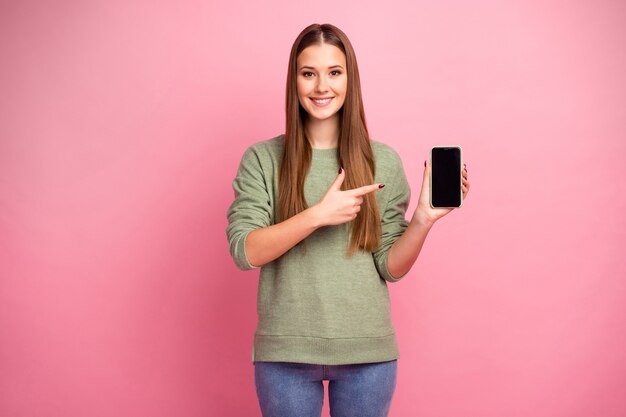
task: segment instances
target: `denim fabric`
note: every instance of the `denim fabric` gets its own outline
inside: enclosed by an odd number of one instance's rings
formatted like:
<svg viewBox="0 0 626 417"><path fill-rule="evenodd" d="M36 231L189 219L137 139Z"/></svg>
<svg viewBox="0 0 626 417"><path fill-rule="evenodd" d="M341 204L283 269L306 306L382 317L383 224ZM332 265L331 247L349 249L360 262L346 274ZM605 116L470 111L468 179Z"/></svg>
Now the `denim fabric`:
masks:
<svg viewBox="0 0 626 417"><path fill-rule="evenodd" d="M387 417L396 385L397 359L391 361L371 363L340 365L322 365L287 362L272 362L256 361L255 366L255 384L261 410L263 417L321 417L324 394L323 380L328 380L328 394L331 417Z"/></svg>

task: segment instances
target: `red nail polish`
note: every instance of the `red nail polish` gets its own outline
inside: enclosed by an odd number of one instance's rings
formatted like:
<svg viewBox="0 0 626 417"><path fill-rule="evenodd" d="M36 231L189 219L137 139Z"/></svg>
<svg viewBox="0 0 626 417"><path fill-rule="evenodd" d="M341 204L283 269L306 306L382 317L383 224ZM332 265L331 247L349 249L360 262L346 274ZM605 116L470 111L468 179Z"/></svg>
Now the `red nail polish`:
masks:
<svg viewBox="0 0 626 417"><path fill-rule="evenodd" d="M341 173L342 171L342 167L339 167L339 169L338 173Z"/></svg>
<svg viewBox="0 0 626 417"><path fill-rule="evenodd" d="M384 184L380 184L379 187L379 189L384 187L385 185Z"/></svg>

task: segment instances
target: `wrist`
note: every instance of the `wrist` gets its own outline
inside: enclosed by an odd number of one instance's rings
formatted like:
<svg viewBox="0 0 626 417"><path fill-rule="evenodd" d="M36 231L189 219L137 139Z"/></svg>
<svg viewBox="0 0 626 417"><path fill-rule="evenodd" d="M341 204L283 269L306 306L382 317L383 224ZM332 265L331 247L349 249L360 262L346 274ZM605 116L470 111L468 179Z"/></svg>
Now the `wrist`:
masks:
<svg viewBox="0 0 626 417"><path fill-rule="evenodd" d="M415 224L430 229L434 224L436 220L427 215L427 214L418 207L414 213L410 223Z"/></svg>
<svg viewBox="0 0 626 417"><path fill-rule="evenodd" d="M308 225L314 229L324 226L322 219L319 213L319 208L318 204L316 204L306 209L302 212L305 216Z"/></svg>

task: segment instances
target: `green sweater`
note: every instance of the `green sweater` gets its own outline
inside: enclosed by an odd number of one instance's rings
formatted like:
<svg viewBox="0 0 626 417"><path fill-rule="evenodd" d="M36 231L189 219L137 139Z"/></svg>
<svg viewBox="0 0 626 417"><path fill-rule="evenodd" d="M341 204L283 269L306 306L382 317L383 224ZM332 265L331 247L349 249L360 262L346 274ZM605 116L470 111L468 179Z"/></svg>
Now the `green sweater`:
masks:
<svg viewBox="0 0 626 417"><path fill-rule="evenodd" d="M252 352L252 361L276 361L331 365L380 362L400 358L392 320L387 282L397 282L407 274L394 278L387 269L387 256L392 245L403 233L408 226L405 215L410 199L410 190L399 154L388 145L371 140L376 166L375 183L384 183L385 187L374 192L381 213L382 237L380 246L373 252L359 251L350 258L345 253L350 238L346 223L320 227L306 237L301 245L295 246L278 258L260 267L252 265L248 260L245 249L245 239L251 231L274 224L274 211L278 201L278 177L285 135L279 136L252 144L244 153L232 184L235 198L227 211L228 225L226 229L230 252L237 267L242 270L260 269L257 304L258 321ZM313 149L311 167L304 184L305 199L310 207L319 201L338 174L339 165L336 149Z"/></svg>

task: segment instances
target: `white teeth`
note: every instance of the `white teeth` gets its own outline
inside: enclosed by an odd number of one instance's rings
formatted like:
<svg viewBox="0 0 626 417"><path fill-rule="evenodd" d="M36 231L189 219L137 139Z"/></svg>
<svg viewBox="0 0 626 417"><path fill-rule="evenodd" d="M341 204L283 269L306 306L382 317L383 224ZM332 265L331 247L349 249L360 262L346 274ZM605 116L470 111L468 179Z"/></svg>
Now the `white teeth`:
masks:
<svg viewBox="0 0 626 417"><path fill-rule="evenodd" d="M328 98L328 99L321 100L317 100L313 99L313 101L319 104L326 104L331 101L332 98Z"/></svg>

